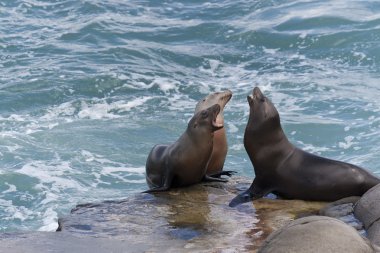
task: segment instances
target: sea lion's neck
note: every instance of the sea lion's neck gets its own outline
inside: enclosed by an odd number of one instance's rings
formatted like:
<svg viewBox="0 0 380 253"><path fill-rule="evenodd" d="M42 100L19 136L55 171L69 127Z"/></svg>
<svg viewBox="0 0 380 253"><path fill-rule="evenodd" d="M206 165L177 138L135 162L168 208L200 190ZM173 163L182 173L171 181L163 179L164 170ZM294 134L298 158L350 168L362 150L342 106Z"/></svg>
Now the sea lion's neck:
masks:
<svg viewBox="0 0 380 253"><path fill-rule="evenodd" d="M194 172L199 169L204 170L204 173L206 173L207 165L210 159L211 154L213 149L213 134L203 134L205 133L199 134L195 134L190 131L185 131L175 144L170 148L172 153L176 153L178 157L182 157L185 153L188 161L193 161Z"/></svg>
<svg viewBox="0 0 380 253"><path fill-rule="evenodd" d="M245 133L244 140L244 144L247 151L250 157L251 161L255 168L260 167L269 167L276 168L276 165L281 163L294 150L294 146L290 143L282 129L280 124L272 128L258 129L251 129L247 128Z"/></svg>
<svg viewBox="0 0 380 253"><path fill-rule="evenodd" d="M192 143L195 145L187 145L187 147L182 147L185 149L189 149L193 148L197 150L199 152L203 152L211 148L212 150L214 133L212 131L211 133L207 131L201 132L192 132L191 130L187 129L183 135L182 134L181 139L185 139L188 141L185 143Z"/></svg>

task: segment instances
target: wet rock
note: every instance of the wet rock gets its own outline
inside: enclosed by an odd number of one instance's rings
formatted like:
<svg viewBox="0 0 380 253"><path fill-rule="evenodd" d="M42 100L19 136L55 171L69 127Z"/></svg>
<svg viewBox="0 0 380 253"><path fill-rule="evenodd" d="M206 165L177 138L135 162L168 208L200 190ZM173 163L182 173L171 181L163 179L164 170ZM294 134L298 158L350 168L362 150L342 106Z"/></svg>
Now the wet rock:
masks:
<svg viewBox="0 0 380 253"><path fill-rule="evenodd" d="M356 204L354 211L355 216L364 223L364 225L367 231L368 237L372 243L374 245L380 248L380 183L378 185L372 188L365 193Z"/></svg>
<svg viewBox="0 0 380 253"><path fill-rule="evenodd" d="M338 219L355 228L360 234L364 236L367 233L364 229L363 223L354 216L354 207L359 199L361 198L357 196L352 196L354 197L348 197L328 204L323 208L319 211L319 215L326 216Z"/></svg>
<svg viewBox="0 0 380 253"><path fill-rule="evenodd" d="M309 216L294 221L273 233L267 238L258 252L263 253L299 253L303 252L314 253L320 252L343 253L370 253L374 252L370 244L357 233L356 230L339 220L334 218L323 216Z"/></svg>
<svg viewBox="0 0 380 253"><path fill-rule="evenodd" d="M318 214L335 218L345 217L344 216L352 214L354 209L354 206L360 198L361 197L355 196L351 197L344 198L339 200L328 204L318 212L320 213Z"/></svg>
<svg viewBox="0 0 380 253"><path fill-rule="evenodd" d="M252 203L247 203L234 208L228 206L229 201L237 194L237 189L244 189L250 185L252 180L238 177L233 177L228 184L214 183L202 184L155 194L138 194L133 197L119 201L108 201L96 204L90 204L80 205L73 209L70 215L59 220L59 230L77 236L104 238L109 238L121 240L128 244L129 242L144 246L144 251L153 252L222 252L226 251L241 252L254 252L271 232L288 223L297 217L316 213L326 203L291 200L284 200L269 198L257 200Z"/></svg>

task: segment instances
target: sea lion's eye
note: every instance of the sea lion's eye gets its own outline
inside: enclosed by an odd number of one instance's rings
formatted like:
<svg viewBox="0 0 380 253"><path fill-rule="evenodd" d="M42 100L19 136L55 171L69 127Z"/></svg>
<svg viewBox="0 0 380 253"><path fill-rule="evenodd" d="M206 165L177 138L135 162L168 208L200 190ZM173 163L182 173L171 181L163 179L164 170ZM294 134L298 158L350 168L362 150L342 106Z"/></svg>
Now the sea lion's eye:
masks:
<svg viewBox="0 0 380 253"><path fill-rule="evenodd" d="M203 118L209 117L208 116L208 112L206 111L202 111L201 116Z"/></svg>
<svg viewBox="0 0 380 253"><path fill-rule="evenodd" d="M265 102L266 101L265 97L264 97L260 99L261 102Z"/></svg>

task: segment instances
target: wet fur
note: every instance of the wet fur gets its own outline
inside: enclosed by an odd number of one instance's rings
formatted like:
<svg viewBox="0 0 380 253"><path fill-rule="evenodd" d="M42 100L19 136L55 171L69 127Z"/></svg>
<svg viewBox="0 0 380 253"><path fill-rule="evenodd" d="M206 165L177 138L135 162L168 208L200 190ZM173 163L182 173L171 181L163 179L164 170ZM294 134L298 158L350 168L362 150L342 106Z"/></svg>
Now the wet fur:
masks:
<svg viewBox="0 0 380 253"><path fill-rule="evenodd" d="M247 152L254 167L256 177L249 189L236 197L230 203L231 207L260 198L272 192L284 198L291 199L311 200L318 201L332 201L351 196L361 196L368 190L380 182L379 178L362 168L348 163L320 157L304 151L292 145L287 138L281 127L279 114L271 101L262 94L260 90L256 87L253 92L252 97L247 98L250 105L250 115L248 123L246 127L244 138L244 145Z"/></svg>

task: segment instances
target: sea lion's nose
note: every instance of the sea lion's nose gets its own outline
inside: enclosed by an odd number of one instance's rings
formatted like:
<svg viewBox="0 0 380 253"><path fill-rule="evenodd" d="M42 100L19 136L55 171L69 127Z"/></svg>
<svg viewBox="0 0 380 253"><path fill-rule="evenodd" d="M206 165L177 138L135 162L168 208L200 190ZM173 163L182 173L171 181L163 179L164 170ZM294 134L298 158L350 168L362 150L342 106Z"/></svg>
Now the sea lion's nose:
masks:
<svg viewBox="0 0 380 253"><path fill-rule="evenodd" d="M263 95L261 91L258 87L255 87L253 90L253 96L259 99L260 99L264 96Z"/></svg>

